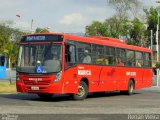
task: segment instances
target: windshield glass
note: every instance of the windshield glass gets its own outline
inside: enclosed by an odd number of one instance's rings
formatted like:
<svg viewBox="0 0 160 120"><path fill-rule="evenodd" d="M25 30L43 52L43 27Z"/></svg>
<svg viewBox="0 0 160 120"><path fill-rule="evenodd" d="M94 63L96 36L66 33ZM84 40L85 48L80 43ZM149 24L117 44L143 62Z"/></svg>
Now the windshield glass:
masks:
<svg viewBox="0 0 160 120"><path fill-rule="evenodd" d="M50 43L52 44L34 44L22 45L20 46L19 55L17 71L21 72L30 73L52 73L61 71L62 53L62 45L60 44L54 44Z"/></svg>

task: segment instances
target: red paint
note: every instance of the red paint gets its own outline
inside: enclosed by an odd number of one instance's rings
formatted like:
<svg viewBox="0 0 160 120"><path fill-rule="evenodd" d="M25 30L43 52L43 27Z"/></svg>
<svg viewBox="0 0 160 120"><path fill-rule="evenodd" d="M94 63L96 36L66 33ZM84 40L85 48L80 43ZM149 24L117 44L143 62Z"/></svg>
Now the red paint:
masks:
<svg viewBox="0 0 160 120"><path fill-rule="evenodd" d="M65 51L63 47L63 56L62 61L63 59L62 68L62 76L60 81L58 82L54 82L54 81L56 74L52 75L48 75L40 76L34 75L30 76L28 75L20 74L20 81L16 82L18 92L39 93L56 93L60 94L67 93L77 93L78 89L78 86L82 78L84 78L88 79L89 85L89 92L101 91L120 90L127 90L128 85L128 81L132 78L135 82L135 89L138 89L146 87L150 87L152 84L152 72L151 68L133 68L121 66L109 66L97 65L77 64L76 66L69 68L65 70L64 68L66 64L64 57ZM98 37L93 37L89 38L85 37L77 36L66 34L61 34L57 33L60 35L64 35L64 40L62 43L64 47L64 43L68 40L72 40L91 43L122 48L141 51L147 52L151 53L151 50L144 48L136 46L128 45L121 41L118 42L117 39L112 38ZM91 71L91 75L78 75L78 70L82 67L84 71L85 70L89 70ZM29 82L29 78L42 78L42 82L38 81ZM31 90L32 85L33 86L38 86L40 90ZM39 43L34 42L33 44L43 44L46 42L37 42ZM57 34L55 33L45 33L48 34ZM25 43L27 44L30 42ZM126 74L131 74L129 75Z"/></svg>

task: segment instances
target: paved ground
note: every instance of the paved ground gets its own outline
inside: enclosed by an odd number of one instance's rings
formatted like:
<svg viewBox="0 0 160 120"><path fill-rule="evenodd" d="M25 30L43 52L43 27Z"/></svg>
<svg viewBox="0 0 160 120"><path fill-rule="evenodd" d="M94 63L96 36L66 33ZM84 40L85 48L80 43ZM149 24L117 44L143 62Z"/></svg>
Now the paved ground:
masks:
<svg viewBox="0 0 160 120"><path fill-rule="evenodd" d="M117 93L112 94L108 94L102 97L89 96L89 98L83 101L75 101L71 100L68 96L58 96L54 97L49 101L43 101L39 99L36 95L29 95L25 94L25 95L20 94L16 94L0 95L0 109L1 113L28 113L37 114L41 113L50 114L93 114L97 113L100 114L109 114L113 113L116 114L143 113L160 113L160 106L159 101L160 103L160 97L159 93L148 93L144 92L140 91L142 92L138 92L131 96L120 95Z"/></svg>
<svg viewBox="0 0 160 120"><path fill-rule="evenodd" d="M65 95L60 95L52 96L54 97L50 100L45 101L40 99L37 95L25 94L0 94L0 113L3 114L7 114L5 113L12 114L61 114L65 115L68 114L72 114L73 118L76 118L75 114L108 114L160 114L160 88L152 87L153 88L136 91L135 90L135 94L131 96L123 95L119 93L106 93L105 95L101 96L95 96L91 94L88 97L88 98L82 101L76 101L72 100L69 96ZM103 115L99 118L103 118ZM84 116L85 119L85 115Z"/></svg>

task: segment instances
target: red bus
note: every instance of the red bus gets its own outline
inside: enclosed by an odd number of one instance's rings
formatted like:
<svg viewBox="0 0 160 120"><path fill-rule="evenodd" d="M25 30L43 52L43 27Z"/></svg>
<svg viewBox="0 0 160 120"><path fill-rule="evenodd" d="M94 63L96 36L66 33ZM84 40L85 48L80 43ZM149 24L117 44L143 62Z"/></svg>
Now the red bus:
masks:
<svg viewBox="0 0 160 120"><path fill-rule="evenodd" d="M40 34L32 34L23 36L20 43L19 57L18 60L17 73L16 84L18 92L23 92L32 93L36 94L42 98L50 98L54 94L70 94L76 100L81 100L86 98L89 92L93 92L118 91L126 93L129 95L133 94L133 90L152 86L152 79L151 56L151 50L146 48L131 45L127 45L124 41L118 39L106 37L97 36L91 37L84 37L61 33L42 33Z"/></svg>

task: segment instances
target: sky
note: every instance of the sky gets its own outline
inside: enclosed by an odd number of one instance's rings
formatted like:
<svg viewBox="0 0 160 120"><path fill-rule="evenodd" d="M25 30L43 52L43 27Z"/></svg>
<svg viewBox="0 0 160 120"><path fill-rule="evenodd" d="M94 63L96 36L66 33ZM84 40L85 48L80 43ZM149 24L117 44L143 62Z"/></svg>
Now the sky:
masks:
<svg viewBox="0 0 160 120"><path fill-rule="evenodd" d="M85 31L85 26L91 24L93 20L103 21L108 18L112 16L115 13L112 7L107 4L107 0L0 0L0 21L4 21L9 20L13 21L14 23L13 27L16 27L25 30L31 30L31 25L33 19L33 27L32 29L34 30L38 27L47 28L51 31L57 32L76 33L84 33ZM155 7L155 0L142 0L143 4L147 6L154 5ZM20 17L15 16L19 13Z"/></svg>

